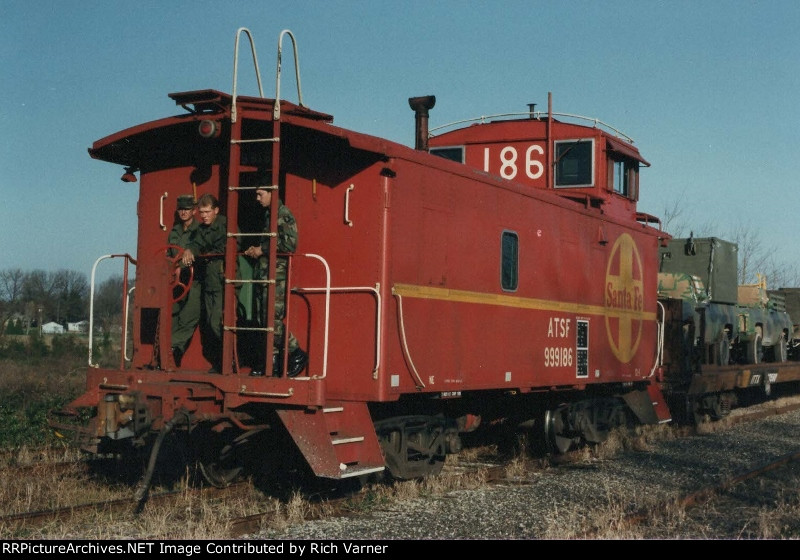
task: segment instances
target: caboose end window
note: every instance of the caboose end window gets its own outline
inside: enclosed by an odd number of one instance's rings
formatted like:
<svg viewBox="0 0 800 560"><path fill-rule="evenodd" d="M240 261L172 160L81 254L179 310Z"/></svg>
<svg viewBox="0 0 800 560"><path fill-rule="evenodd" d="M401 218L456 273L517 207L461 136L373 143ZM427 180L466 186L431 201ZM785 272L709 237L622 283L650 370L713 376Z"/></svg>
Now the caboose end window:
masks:
<svg viewBox="0 0 800 560"><path fill-rule="evenodd" d="M516 233L508 231L502 232L501 247L501 286L504 291L516 291L518 284L518 237Z"/></svg>
<svg viewBox="0 0 800 560"><path fill-rule="evenodd" d="M594 139L581 139L579 140L555 141L555 187L588 187L593 186L594 166Z"/></svg>
<svg viewBox="0 0 800 560"><path fill-rule="evenodd" d="M464 147L444 147L442 148L432 148L428 151L432 154L460 163L464 163Z"/></svg>

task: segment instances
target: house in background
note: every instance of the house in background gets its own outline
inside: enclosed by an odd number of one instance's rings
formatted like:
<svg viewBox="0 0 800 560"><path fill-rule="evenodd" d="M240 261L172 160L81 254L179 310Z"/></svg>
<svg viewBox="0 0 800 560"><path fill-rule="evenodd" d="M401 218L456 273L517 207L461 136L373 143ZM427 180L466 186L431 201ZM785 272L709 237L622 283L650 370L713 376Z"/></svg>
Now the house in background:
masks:
<svg viewBox="0 0 800 560"><path fill-rule="evenodd" d="M65 330L63 326L58 323L54 322L50 322L42 325L42 334L63 334Z"/></svg>
<svg viewBox="0 0 800 560"><path fill-rule="evenodd" d="M88 332L88 320L83 320L75 323L69 322L67 324L67 332L74 333L84 333Z"/></svg>

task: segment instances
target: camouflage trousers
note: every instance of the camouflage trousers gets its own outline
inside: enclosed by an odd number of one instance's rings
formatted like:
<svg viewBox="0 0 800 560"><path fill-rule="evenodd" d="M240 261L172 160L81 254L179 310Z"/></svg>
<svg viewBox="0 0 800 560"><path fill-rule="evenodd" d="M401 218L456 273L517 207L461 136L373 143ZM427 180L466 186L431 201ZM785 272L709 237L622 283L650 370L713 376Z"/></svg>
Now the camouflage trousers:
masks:
<svg viewBox="0 0 800 560"><path fill-rule="evenodd" d="M278 353L282 347L285 333L284 319L285 315L286 289L286 262L280 261L276 264L275 303L273 321L275 346L274 353ZM269 284L257 286L255 293L255 304L257 308L256 315L263 326L266 326L265 314L266 312ZM288 337L288 352L291 353L299 347L298 341L290 331ZM267 274L266 266L258 270L257 278L266 278Z"/></svg>

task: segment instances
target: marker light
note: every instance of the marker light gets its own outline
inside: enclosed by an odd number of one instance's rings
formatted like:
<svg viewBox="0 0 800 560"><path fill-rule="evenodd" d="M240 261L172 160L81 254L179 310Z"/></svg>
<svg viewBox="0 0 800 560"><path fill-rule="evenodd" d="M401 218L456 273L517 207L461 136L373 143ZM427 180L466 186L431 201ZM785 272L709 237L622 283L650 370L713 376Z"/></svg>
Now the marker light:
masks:
<svg viewBox="0 0 800 560"><path fill-rule="evenodd" d="M220 126L218 122L210 120L203 120L199 122L198 130L200 135L205 138L210 138L218 136L220 132Z"/></svg>

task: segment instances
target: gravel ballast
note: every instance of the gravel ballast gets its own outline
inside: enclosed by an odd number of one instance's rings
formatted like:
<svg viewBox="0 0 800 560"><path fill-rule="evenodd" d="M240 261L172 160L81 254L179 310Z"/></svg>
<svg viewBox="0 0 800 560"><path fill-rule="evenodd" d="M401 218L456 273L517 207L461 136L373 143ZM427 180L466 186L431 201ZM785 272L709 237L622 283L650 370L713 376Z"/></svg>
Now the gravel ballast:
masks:
<svg viewBox="0 0 800 560"><path fill-rule="evenodd" d="M443 495L396 501L362 515L307 522L292 526L281 532L266 531L246 537L252 539L310 540L461 539L489 539L632 538L623 526L615 529L623 515L646 510L709 486L718 485L740 473L800 450L800 410L754 422L738 424L720 431L651 443L646 451L620 451L608 460L589 460L528 473L519 484L487 484L482 489L453 491ZM672 527L674 520L660 521L653 530L635 533L633 538L747 538L747 533L724 527L724 521L707 519L695 527ZM792 475L772 475L788 478L785 489L779 479L775 492L798 496L797 468Z"/></svg>

